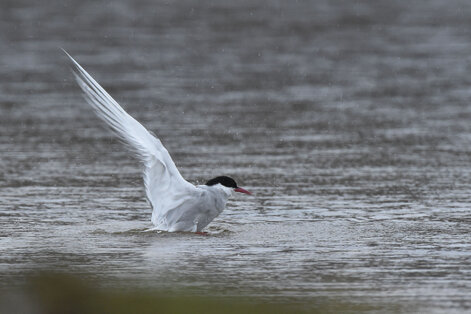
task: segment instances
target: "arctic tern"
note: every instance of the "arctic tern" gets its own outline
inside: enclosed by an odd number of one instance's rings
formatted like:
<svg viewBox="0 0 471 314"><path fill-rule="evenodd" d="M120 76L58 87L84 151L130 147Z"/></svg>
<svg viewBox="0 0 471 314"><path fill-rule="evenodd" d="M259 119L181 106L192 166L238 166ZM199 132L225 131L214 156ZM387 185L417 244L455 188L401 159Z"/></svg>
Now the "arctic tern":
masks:
<svg viewBox="0 0 471 314"><path fill-rule="evenodd" d="M63 50L73 64L73 72L77 82L84 93L86 101L92 106L96 113L126 145L144 165L143 178L147 198L153 210L151 220L157 230L172 232L180 231L201 233L206 226L224 210L228 199L234 191L247 194L252 194L237 185L234 179L227 176L220 176L212 179L203 185L194 185L185 180L180 173L170 155L159 139L125 111L65 50Z"/></svg>

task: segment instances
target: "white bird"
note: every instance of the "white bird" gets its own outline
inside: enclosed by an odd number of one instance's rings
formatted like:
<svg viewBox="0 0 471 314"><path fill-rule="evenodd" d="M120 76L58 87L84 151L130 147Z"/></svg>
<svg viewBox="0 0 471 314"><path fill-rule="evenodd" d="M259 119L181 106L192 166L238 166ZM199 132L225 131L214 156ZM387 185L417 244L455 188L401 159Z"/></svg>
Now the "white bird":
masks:
<svg viewBox="0 0 471 314"><path fill-rule="evenodd" d="M227 200L233 191L248 194L252 194L238 185L231 177L221 176L211 179L204 185L194 185L185 180L180 173L168 152L159 139L148 131L145 127L127 113L64 49L64 51L73 64L76 81L83 91L87 101L93 108L97 114L130 149L144 165L143 178L147 198L153 210L151 220L156 229L171 232L180 231L201 233L206 226L224 210Z"/></svg>

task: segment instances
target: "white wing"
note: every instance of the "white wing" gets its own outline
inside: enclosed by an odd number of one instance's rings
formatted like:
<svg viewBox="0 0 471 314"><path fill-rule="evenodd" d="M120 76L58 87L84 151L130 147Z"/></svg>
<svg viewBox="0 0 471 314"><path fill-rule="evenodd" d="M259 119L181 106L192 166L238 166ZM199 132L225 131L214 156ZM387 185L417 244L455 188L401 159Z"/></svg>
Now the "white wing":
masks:
<svg viewBox="0 0 471 314"><path fill-rule="evenodd" d="M154 136L136 120L124 111L122 107L65 51L64 51L73 63L74 67L74 74L79 85L85 94L86 100L94 109L99 117L110 126L111 130L134 152L138 159L142 161L144 165L144 183L148 200L153 208L152 220L155 224L170 210L179 204L190 195L194 195L196 191L196 187L183 178L176 167L168 152L159 139Z"/></svg>

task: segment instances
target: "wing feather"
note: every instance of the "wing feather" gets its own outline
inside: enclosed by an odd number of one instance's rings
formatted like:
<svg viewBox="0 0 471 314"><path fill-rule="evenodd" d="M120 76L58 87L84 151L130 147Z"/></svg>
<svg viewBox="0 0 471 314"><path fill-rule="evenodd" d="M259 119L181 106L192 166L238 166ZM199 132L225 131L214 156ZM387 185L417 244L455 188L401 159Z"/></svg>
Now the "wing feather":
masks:
<svg viewBox="0 0 471 314"><path fill-rule="evenodd" d="M95 111L99 118L103 120L118 137L136 156L144 165L144 171L143 178L147 197L153 208L153 222L155 223L169 210L173 208L171 205L177 199L195 189L195 186L186 181L181 175L170 156L168 152L159 139L153 135L141 124L127 113L68 53L64 50L65 54L68 56L72 63L75 77L78 84L84 93L85 99Z"/></svg>

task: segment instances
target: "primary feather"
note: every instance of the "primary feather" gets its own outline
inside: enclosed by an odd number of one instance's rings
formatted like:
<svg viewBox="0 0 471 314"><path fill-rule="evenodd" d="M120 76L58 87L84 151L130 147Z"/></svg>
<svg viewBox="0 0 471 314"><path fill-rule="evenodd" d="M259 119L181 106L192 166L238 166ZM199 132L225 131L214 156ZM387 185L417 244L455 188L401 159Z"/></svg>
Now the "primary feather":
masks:
<svg viewBox="0 0 471 314"><path fill-rule="evenodd" d="M144 166L143 178L147 197L153 208L152 221L159 229L166 230L173 228L168 220L172 211L181 210L191 211L191 198L202 192L182 177L175 165L168 152L159 139L154 136L142 125L127 113L68 53L64 51L73 64L75 77L84 94L87 101L93 108L97 114L111 129L135 154ZM195 229L192 225L190 229Z"/></svg>

